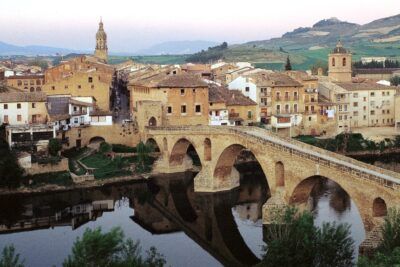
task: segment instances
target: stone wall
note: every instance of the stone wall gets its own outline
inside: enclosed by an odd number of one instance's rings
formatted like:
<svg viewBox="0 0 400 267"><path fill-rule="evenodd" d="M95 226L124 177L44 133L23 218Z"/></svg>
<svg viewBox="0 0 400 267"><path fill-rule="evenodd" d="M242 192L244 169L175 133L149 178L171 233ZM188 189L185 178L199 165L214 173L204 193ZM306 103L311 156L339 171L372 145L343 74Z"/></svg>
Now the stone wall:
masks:
<svg viewBox="0 0 400 267"><path fill-rule="evenodd" d="M61 161L56 164L52 164L50 163L46 164L32 163L30 168L25 169L26 174L31 175L37 174L54 172L69 171L68 160L67 158L62 158Z"/></svg>

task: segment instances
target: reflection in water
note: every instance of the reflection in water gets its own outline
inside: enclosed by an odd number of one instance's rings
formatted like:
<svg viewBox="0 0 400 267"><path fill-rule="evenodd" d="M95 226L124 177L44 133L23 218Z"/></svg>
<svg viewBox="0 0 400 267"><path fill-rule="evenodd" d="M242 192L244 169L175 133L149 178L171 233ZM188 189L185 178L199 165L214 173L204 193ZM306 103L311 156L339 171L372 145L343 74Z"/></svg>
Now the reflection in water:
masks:
<svg viewBox="0 0 400 267"><path fill-rule="evenodd" d="M144 250L154 245L166 258L169 266L247 266L256 264L261 256L263 243L262 238L262 206L270 196L268 186L263 175L252 167L236 166L241 174L241 186L235 190L213 194L194 193L192 173L154 177L146 181L109 186L98 189L86 190L77 190L63 193L43 194L26 197L17 195L0 197L0 245L13 243L26 260L27 266L60 266L64 258L69 254L74 240L81 235L86 227L94 228L100 226L106 231L115 226L120 226L129 238L140 239ZM361 228L358 213L353 204L345 192L327 180L322 180L313 188L310 203L314 210L317 223L333 219L354 223L355 227Z"/></svg>

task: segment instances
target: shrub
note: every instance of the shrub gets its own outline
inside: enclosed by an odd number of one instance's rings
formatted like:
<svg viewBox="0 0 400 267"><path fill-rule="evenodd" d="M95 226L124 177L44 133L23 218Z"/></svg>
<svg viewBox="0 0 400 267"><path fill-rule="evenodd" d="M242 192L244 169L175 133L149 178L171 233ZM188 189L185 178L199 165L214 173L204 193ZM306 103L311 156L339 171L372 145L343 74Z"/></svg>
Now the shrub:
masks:
<svg viewBox="0 0 400 267"><path fill-rule="evenodd" d="M48 148L49 154L53 156L57 156L59 151L62 149L62 146L58 139L53 138L49 140Z"/></svg>
<svg viewBox="0 0 400 267"><path fill-rule="evenodd" d="M112 151L112 146L106 142L102 142L100 145L99 150L99 152L103 153L107 153Z"/></svg>

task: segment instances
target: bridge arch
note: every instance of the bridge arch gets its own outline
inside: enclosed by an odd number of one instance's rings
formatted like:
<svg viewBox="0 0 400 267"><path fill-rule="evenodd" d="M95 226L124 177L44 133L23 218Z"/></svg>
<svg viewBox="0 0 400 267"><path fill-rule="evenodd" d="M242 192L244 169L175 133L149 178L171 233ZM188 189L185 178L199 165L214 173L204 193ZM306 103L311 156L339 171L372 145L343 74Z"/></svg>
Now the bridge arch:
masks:
<svg viewBox="0 0 400 267"><path fill-rule="evenodd" d="M373 204L373 208L372 206L373 212L373 217L383 217L387 215L387 207L386 202L380 197L378 197L374 199Z"/></svg>
<svg viewBox="0 0 400 267"><path fill-rule="evenodd" d="M153 152L160 152L160 148L157 142L154 138L148 138L146 142L145 143L146 145L150 145L152 148Z"/></svg>
<svg viewBox="0 0 400 267"><path fill-rule="evenodd" d="M190 150L199 157L198 156L199 154L193 142L185 138L180 138L179 140L175 142L174 146L172 148L169 159L169 164L172 166L177 166L182 165L185 157ZM201 163L201 158L200 160L200 165Z"/></svg>

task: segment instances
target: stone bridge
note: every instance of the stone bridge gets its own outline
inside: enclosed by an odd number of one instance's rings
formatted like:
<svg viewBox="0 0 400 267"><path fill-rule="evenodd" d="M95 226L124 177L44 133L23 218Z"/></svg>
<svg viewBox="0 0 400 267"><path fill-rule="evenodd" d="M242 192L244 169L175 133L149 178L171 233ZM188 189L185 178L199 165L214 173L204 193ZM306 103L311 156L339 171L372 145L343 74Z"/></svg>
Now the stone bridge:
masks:
<svg viewBox="0 0 400 267"><path fill-rule="evenodd" d="M193 167L191 159L187 154L189 147L193 146L199 156L201 164L201 169L194 179L195 192L218 192L232 189L239 186L240 173L234 167L236 159L242 151L250 151L259 163L264 173L271 192L271 197L263 207L263 222L268 225L270 209L277 206L292 204L297 205L306 203L316 182L323 177L327 178L337 183L346 191L357 207L364 225L367 237L362 246L366 249L378 245L377 229L382 223L389 207L400 207L400 174L386 170L334 153L290 139L281 138L269 131L256 127L193 126L176 127L147 127L143 136L144 141L152 142L159 147L161 155L154 167L154 173L175 173L187 171Z"/></svg>

